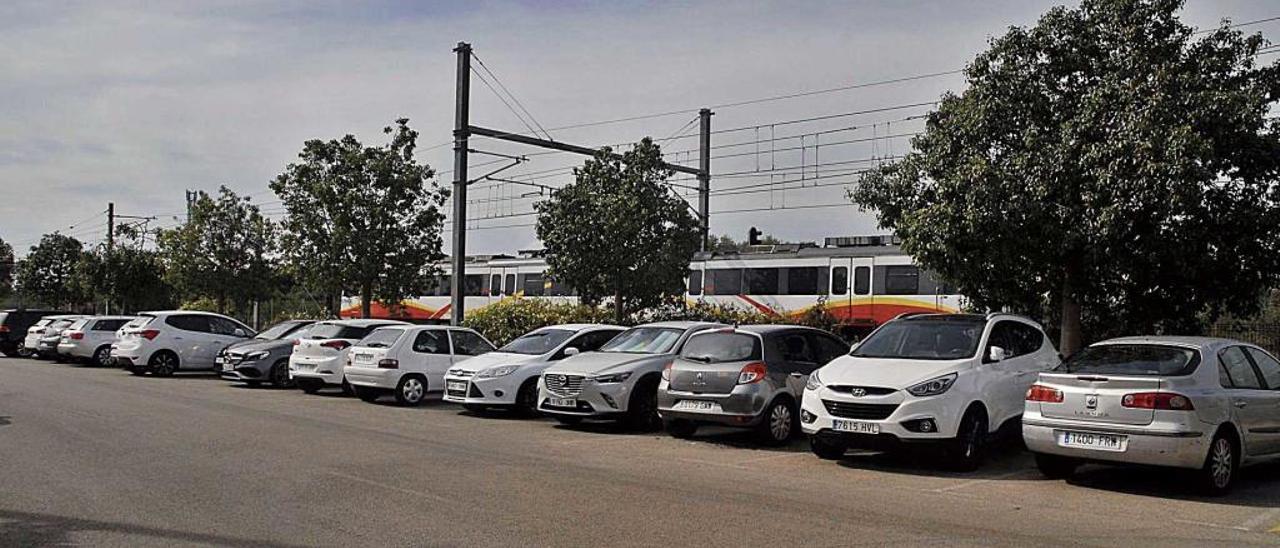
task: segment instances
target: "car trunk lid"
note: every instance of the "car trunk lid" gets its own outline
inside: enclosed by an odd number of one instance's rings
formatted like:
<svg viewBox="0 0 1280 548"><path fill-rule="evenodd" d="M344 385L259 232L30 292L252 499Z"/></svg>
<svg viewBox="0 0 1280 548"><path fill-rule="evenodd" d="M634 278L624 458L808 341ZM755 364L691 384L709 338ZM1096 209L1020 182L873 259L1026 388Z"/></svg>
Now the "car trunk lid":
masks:
<svg viewBox="0 0 1280 548"><path fill-rule="evenodd" d="M353 346L350 350L350 362L353 367L377 368L379 362L387 356L388 352L388 348L376 348L360 346Z"/></svg>
<svg viewBox="0 0 1280 548"><path fill-rule="evenodd" d="M1148 425L1154 420L1154 409L1124 407L1123 402L1124 395L1146 392L1157 392L1161 387L1161 378L1089 374L1053 373L1042 373L1038 385L1062 392L1061 403L1040 402L1041 415L1048 418L1070 419L1078 421L1130 425Z"/></svg>

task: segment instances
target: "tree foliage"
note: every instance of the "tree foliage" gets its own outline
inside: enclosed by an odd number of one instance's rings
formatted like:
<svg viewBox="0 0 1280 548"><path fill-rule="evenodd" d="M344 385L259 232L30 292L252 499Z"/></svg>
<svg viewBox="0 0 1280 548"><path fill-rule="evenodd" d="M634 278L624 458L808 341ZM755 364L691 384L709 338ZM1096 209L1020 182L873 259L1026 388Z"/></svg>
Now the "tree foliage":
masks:
<svg viewBox="0 0 1280 548"><path fill-rule="evenodd" d="M26 257L17 263L16 278L19 292L26 297L51 306L66 307L78 306L88 299L76 277L76 269L84 254L83 244L75 238L54 232L43 236L38 244L32 247Z"/></svg>
<svg viewBox="0 0 1280 548"><path fill-rule="evenodd" d="M293 276L307 286L327 296L332 313L337 314L338 298L345 291L361 296L363 315L368 317L374 299L394 309L407 297L424 294L434 281L435 262L441 259L442 206L447 195L433 179L434 171L427 165L417 163L414 154L418 133L410 129L406 118L383 130L392 137L387 145L367 148L351 134L339 140L307 140L297 162L292 164L270 184L288 211L284 226L283 246Z"/></svg>
<svg viewBox="0 0 1280 548"><path fill-rule="evenodd" d="M180 227L160 231L157 239L160 253L166 268L166 280L186 299L205 297L215 300L219 312L226 312L229 304L242 304L270 296L275 276L272 257L276 251L275 224L261 214L259 207L223 186L216 198L200 191L192 207L190 220Z"/></svg>
<svg viewBox="0 0 1280 548"><path fill-rule="evenodd" d="M13 291L13 287L15 264L15 256L14 251L11 245L0 238L0 299L5 299L11 295Z"/></svg>
<svg viewBox="0 0 1280 548"><path fill-rule="evenodd" d="M725 234L717 236L712 236L709 240L709 251L722 253L729 252L740 252L748 250L750 246L749 242L736 240L732 236ZM761 245L778 245L784 242L771 235L764 235L759 241Z"/></svg>
<svg viewBox="0 0 1280 548"><path fill-rule="evenodd" d="M960 95L946 94L907 158L865 176L851 195L855 203L877 210L881 226L895 230L915 259L953 283L979 307L1039 313L1060 323L1064 353L1079 347L1081 320L1094 338L1119 333L1190 332L1224 312L1246 314L1257 310L1262 292L1280 280L1280 212L1276 182L1280 159L1279 127L1266 116L1280 89L1280 67L1259 67L1254 57L1264 40L1224 27L1199 35L1178 19L1179 0L1086 0L1077 8L1053 8L1032 28L1012 28L965 68L969 87Z"/></svg>
<svg viewBox="0 0 1280 548"><path fill-rule="evenodd" d="M76 269L77 281L85 294L91 297L95 302L106 301L113 312L134 312L147 310L166 309L173 307L172 288L166 280L165 266L158 251L144 248L145 234L130 225L119 225L115 229L116 240L109 248L105 243L85 253Z"/></svg>
<svg viewBox="0 0 1280 548"><path fill-rule="evenodd" d="M550 199L536 204L537 215L536 232L545 247L548 273L551 277L576 289L585 303L594 304L612 297L616 321L620 322L635 311L661 303L668 296L682 294L690 257L699 247L700 231L698 221L681 198L672 194L665 182L672 172L663 165L660 147L648 137L617 158L607 146L575 171L575 182L555 191Z"/></svg>

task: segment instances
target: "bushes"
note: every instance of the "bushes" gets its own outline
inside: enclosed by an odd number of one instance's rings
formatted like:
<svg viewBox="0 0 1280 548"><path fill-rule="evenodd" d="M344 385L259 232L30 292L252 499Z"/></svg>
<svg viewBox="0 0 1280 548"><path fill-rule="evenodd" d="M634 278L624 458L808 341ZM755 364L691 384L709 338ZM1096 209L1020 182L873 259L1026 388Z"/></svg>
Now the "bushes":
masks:
<svg viewBox="0 0 1280 548"><path fill-rule="evenodd" d="M703 301L698 301L688 304L681 302L673 302L645 312L640 315L642 321L637 323L664 321L696 321L717 322L732 325L741 325L779 323L785 322L784 319L731 305L715 304Z"/></svg>
<svg viewBox="0 0 1280 548"><path fill-rule="evenodd" d="M500 302L468 314L463 322L465 326L475 329L491 341L500 346L525 333L544 326L567 323L612 323L610 311L585 305L566 303L556 303L540 299L507 298Z"/></svg>

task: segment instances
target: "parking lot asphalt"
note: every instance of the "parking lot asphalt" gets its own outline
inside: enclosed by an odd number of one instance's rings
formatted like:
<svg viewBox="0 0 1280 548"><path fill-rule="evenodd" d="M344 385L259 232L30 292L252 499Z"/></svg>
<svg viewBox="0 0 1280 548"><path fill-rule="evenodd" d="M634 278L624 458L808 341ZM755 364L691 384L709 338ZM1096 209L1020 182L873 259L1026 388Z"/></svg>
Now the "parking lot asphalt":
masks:
<svg viewBox="0 0 1280 548"><path fill-rule="evenodd" d="M779 450L757 448L739 431L709 430L686 442L658 434L628 434L608 426L562 427L551 421L471 415L436 399L417 409L366 403L334 394L307 396L298 391L240 387L203 374L141 379L119 370L0 358L0 545L176 545L485 545L842 546L863 544L1132 545L1280 544L1280 465L1251 468L1233 495L1211 500L1190 494L1179 474L1156 470L1087 466L1070 482L1041 479L1026 451L1007 443L983 470L968 474L943 471L927 460L867 453L828 463L811 455L802 440Z"/></svg>

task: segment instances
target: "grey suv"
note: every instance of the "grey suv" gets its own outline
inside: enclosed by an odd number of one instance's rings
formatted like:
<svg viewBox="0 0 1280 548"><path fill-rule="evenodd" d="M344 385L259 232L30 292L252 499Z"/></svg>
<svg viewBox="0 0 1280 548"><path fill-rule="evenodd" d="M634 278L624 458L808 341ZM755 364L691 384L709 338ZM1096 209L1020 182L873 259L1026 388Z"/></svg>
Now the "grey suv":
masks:
<svg viewBox="0 0 1280 548"><path fill-rule="evenodd" d="M707 331L691 337L675 360L664 370L658 393L659 412L669 434L682 438L692 436L702 422L754 429L760 442L771 445L785 444L798 430L798 406L811 372L849 351L848 345L830 333L817 329L786 325L755 325Z"/></svg>

